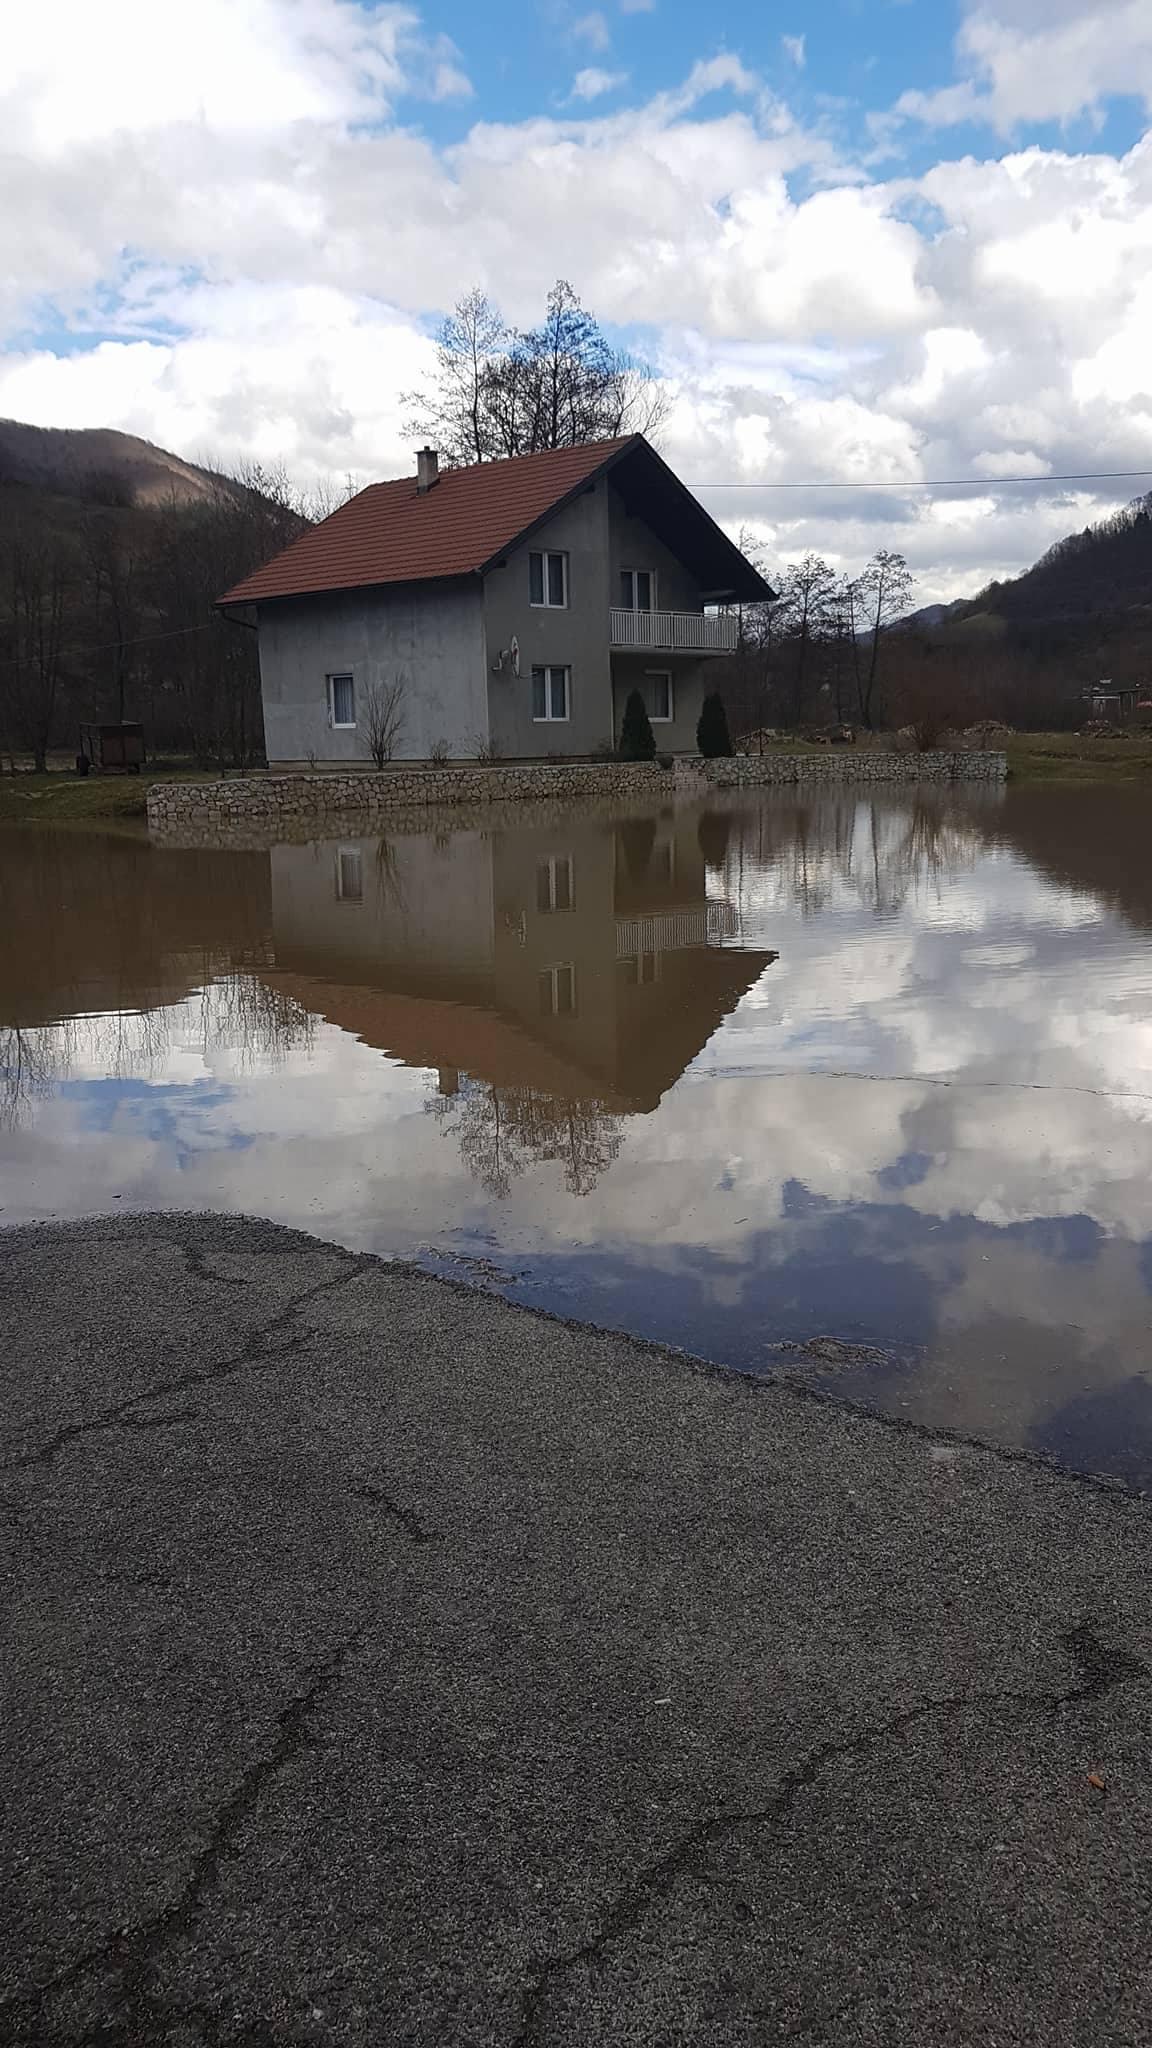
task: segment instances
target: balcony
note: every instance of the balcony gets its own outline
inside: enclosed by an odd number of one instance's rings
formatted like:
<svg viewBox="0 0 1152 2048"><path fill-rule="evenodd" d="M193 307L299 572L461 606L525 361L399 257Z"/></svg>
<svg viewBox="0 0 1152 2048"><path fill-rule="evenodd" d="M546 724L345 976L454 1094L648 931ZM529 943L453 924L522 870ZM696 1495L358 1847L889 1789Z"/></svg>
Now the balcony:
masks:
<svg viewBox="0 0 1152 2048"><path fill-rule="evenodd" d="M613 649L629 649L647 652L710 654L726 654L736 650L738 622L734 615L632 610L613 607L610 612L610 644Z"/></svg>
<svg viewBox="0 0 1152 2048"><path fill-rule="evenodd" d="M616 916L616 959L634 957L641 953L658 953L713 945L738 936L738 922L734 907L727 900L711 900L706 903L630 916Z"/></svg>

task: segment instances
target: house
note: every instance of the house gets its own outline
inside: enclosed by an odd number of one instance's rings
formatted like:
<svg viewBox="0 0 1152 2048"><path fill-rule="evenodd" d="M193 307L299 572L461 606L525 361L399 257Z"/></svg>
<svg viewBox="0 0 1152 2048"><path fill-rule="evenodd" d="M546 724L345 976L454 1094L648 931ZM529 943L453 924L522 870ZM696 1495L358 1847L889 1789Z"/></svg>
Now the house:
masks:
<svg viewBox="0 0 1152 2048"><path fill-rule="evenodd" d="M1091 719L1125 721L1132 717L1139 706L1141 691L1138 686L1116 685L1109 679L1104 679L1081 690L1082 701L1087 705Z"/></svg>
<svg viewBox="0 0 1152 2048"><path fill-rule="evenodd" d="M588 756L614 745L629 692L641 689L661 752L692 751L710 663L736 646L735 604L772 597L765 581L640 435L442 471L435 451L421 450L416 476L370 486L218 600L224 614L258 628L267 756L272 766L371 766L371 726L388 696L399 697L400 724L389 759Z"/></svg>
<svg viewBox="0 0 1152 2048"><path fill-rule="evenodd" d="M439 1071L441 1095L454 1096L463 1080L549 1099L558 1115L566 1103L598 1104L615 1115L650 1113L777 955L742 947L736 907L724 896L717 869L707 870L695 809L671 806L615 822L584 812L502 833L464 829L439 842L432 835L354 836L328 846L279 844L269 851L274 967L260 967L261 978L282 996L410 1065Z"/></svg>

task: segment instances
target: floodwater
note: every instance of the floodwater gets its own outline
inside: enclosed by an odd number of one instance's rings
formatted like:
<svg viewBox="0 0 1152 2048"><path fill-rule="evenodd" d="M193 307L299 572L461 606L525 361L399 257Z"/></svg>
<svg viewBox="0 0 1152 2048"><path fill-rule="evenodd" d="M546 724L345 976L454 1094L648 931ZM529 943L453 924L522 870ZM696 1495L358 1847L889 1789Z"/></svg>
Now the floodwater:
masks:
<svg viewBox="0 0 1152 2048"><path fill-rule="evenodd" d="M157 848L142 838L23 830L0 836L0 1224L135 1208L246 1211L504 1291L511 1298L653 1337L756 1371L787 1374L918 1421L1037 1449L1074 1466L1152 1484L1152 846L1146 798L1136 790L1028 789L949 794L763 792L630 814L522 806L467 825L445 813L422 831L235 850Z"/></svg>

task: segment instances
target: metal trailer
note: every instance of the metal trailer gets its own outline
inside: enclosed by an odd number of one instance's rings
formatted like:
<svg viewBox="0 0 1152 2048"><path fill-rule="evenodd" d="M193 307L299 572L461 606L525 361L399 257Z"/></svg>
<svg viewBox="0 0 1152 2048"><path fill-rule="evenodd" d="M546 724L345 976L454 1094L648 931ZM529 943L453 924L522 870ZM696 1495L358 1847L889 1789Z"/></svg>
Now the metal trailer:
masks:
<svg viewBox="0 0 1152 2048"><path fill-rule="evenodd" d="M142 723L137 722L119 723L83 723L80 728L80 749L76 758L76 771L83 776L91 772L111 772L138 773L146 758Z"/></svg>

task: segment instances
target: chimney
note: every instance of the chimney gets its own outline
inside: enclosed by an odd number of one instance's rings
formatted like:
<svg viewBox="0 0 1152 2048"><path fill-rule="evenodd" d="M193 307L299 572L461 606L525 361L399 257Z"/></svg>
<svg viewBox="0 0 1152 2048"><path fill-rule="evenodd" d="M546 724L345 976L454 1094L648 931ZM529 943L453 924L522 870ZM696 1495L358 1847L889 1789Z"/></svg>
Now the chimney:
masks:
<svg viewBox="0 0 1152 2048"><path fill-rule="evenodd" d="M438 481L438 468L439 462L438 453L435 449L426 446L417 451L417 486L419 494L426 494Z"/></svg>

